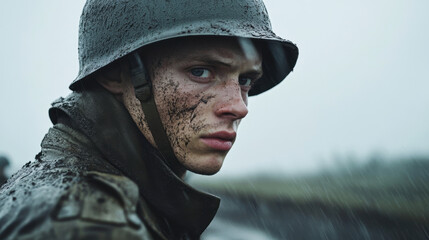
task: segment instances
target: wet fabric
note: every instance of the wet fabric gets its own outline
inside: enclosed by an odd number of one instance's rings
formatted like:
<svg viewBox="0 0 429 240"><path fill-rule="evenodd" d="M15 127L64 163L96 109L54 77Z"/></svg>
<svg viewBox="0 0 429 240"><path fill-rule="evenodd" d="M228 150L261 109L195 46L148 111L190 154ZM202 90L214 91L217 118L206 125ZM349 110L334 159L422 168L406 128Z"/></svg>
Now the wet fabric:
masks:
<svg viewBox="0 0 429 240"><path fill-rule="evenodd" d="M150 145L137 128L123 105L101 87L95 85L80 93L75 92L66 98L62 98L53 103L50 113L51 119L55 125L50 129L42 142L42 151L36 156L36 160L28 163L7 182L0 190L0 239L198 239L213 218L219 205L219 198L197 191L178 178L164 163L160 154Z"/></svg>

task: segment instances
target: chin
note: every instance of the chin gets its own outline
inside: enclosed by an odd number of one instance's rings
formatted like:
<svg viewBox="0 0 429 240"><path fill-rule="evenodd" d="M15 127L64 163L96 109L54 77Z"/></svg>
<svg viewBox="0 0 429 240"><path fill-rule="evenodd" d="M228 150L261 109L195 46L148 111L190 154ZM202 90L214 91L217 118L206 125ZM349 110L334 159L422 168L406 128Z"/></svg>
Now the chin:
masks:
<svg viewBox="0 0 429 240"><path fill-rule="evenodd" d="M215 159L210 159L203 162L205 163L201 164L201 159L198 163L200 164L186 164L185 167L188 170L194 173L204 175L213 175L219 172L222 166L224 158L219 159L217 158L213 158Z"/></svg>
<svg viewBox="0 0 429 240"><path fill-rule="evenodd" d="M207 169L203 170L188 170L190 171L197 174L204 175L208 175L208 176L216 174L218 171L219 173L220 168L216 169L212 169L208 170Z"/></svg>

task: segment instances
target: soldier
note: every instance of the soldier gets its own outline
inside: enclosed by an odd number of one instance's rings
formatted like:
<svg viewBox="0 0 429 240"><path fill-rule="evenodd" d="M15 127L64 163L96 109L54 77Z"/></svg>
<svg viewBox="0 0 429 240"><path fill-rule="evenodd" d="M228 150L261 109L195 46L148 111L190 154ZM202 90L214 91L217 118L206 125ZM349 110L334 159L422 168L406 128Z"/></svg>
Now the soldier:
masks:
<svg viewBox="0 0 429 240"><path fill-rule="evenodd" d="M0 186L6 182L7 178L5 171L9 164L9 160L5 157L4 156L0 156Z"/></svg>
<svg viewBox="0 0 429 240"><path fill-rule="evenodd" d="M0 193L0 239L197 239L210 223L219 205L219 198L193 189L183 181L186 171L210 175L218 172L227 153L233 145L239 123L247 115L247 97L257 95L277 85L291 72L297 60L298 50L294 44L277 36L272 32L270 22L263 2L259 0L230 1L180 0L157 1L139 0L87 0L80 20L79 46L80 71L77 78L70 86L71 94L54 102L49 112L53 125L41 143L42 150L33 162L28 163L3 186Z"/></svg>

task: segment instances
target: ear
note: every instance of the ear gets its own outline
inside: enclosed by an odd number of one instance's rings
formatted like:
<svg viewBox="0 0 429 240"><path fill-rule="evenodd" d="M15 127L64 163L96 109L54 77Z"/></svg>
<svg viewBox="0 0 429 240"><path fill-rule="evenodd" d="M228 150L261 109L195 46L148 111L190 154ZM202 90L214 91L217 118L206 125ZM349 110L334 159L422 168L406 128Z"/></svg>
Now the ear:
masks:
<svg viewBox="0 0 429 240"><path fill-rule="evenodd" d="M96 76L96 81L101 85L107 90L113 94L116 95L120 95L124 93L124 80L121 75L121 69L118 67L114 66L109 69L103 71Z"/></svg>
<svg viewBox="0 0 429 240"><path fill-rule="evenodd" d="M115 80L109 79L102 75L100 75L96 77L96 81L107 90L113 94L116 95L120 95L124 93L123 84L123 83L120 77L118 80L119 81Z"/></svg>

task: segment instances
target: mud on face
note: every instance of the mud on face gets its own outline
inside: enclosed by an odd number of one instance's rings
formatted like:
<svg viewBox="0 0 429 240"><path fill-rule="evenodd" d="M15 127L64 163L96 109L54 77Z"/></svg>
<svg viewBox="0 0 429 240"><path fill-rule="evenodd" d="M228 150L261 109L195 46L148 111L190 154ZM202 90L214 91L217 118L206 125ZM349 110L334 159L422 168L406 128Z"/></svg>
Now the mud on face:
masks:
<svg viewBox="0 0 429 240"><path fill-rule="evenodd" d="M196 94L185 90L182 82L187 80L183 79L177 79L177 76L164 67L170 59L158 60L157 64L153 64L152 73L152 79L156 79L153 84L155 99L162 122L175 154L179 161L183 163L189 162L188 148L190 140L209 127L207 119L202 110L214 96L203 92Z"/></svg>
<svg viewBox="0 0 429 240"><path fill-rule="evenodd" d="M161 120L173 150L179 162L188 170L203 174L213 174L220 170L225 157L235 140L236 131L241 119L247 115L247 97L252 82L262 75L260 55L249 60L246 56L235 38L214 38L203 38L183 39L172 42L161 43L143 52L142 56L151 78L154 97ZM152 133L155 137L156 133Z"/></svg>

